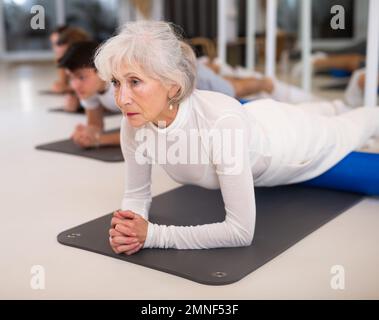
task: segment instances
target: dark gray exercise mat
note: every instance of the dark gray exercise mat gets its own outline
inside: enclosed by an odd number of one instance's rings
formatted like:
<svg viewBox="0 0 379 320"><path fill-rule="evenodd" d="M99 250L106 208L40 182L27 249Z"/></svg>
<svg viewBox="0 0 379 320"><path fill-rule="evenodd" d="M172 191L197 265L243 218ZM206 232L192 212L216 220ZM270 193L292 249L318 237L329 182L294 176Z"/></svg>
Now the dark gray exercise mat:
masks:
<svg viewBox="0 0 379 320"><path fill-rule="evenodd" d="M63 109L65 108L61 107L54 107L49 109L49 112L53 112L69 114L77 115L78 114L85 114L85 112L84 108L81 107L76 110L75 112L70 112Z"/></svg>
<svg viewBox="0 0 379 320"><path fill-rule="evenodd" d="M65 92L57 92L47 89L45 90L39 90L39 94L42 95L64 95L70 93L69 91Z"/></svg>
<svg viewBox="0 0 379 320"><path fill-rule="evenodd" d="M84 108L80 107L82 108L77 109L77 111L73 112L65 111L63 107L54 107L56 108L51 108L50 107L49 112L62 113L76 115L81 114L79 115L84 115L85 113L85 112ZM121 115L121 113L108 111L105 111L104 114L104 116L114 116Z"/></svg>
<svg viewBox="0 0 379 320"><path fill-rule="evenodd" d="M131 256L114 254L109 245L109 231L112 214L107 215L63 232L58 235L58 243L97 253L165 272L207 285L224 285L236 282L274 258L323 225L354 205L362 199L362 195L295 185L282 187L266 188L256 188L256 202L257 212L255 236L252 245L248 247L199 250L153 249L144 249ZM185 226L220 222L224 220L225 214L222 197L219 190L209 190L193 186L185 186L153 198L149 220L154 223L169 225L181 225Z"/></svg>
<svg viewBox="0 0 379 320"><path fill-rule="evenodd" d="M91 148L85 149L78 146L70 139L66 139L68 140L64 140L46 144L37 146L36 149L39 150L49 151L62 153L74 155L89 158L106 162L120 162L124 161L121 149L119 146L105 146L98 148ZM119 131L119 129L115 130L106 131L109 133Z"/></svg>

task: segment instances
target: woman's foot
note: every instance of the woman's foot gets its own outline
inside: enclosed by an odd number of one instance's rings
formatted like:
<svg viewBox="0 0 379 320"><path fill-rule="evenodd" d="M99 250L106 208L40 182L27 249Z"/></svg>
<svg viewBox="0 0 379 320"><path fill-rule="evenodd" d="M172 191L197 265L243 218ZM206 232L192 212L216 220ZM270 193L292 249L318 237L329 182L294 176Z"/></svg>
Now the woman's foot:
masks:
<svg viewBox="0 0 379 320"><path fill-rule="evenodd" d="M292 78L295 79L299 79L301 76L303 72L303 62L301 61L297 63L296 63L293 68L292 71ZM325 59L327 56L327 54L322 52L317 52L311 55L311 60L312 70L316 61L321 59Z"/></svg>

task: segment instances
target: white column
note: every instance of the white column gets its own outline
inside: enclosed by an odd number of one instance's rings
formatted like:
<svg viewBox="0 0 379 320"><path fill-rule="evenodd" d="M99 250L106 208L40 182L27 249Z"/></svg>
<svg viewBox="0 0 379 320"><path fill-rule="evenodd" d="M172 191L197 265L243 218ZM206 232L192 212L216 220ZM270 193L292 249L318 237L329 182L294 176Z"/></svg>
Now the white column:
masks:
<svg viewBox="0 0 379 320"><path fill-rule="evenodd" d="M57 25L60 26L65 24L66 22L65 9L65 5L64 0L56 0L56 9Z"/></svg>
<svg viewBox="0 0 379 320"><path fill-rule="evenodd" d="M0 1L0 60L5 53L6 48L5 41L6 41L5 36L5 25L3 17L4 17L3 2L4 1Z"/></svg>
<svg viewBox="0 0 379 320"><path fill-rule="evenodd" d="M312 30L311 31L312 23L312 0L301 0L301 34L302 42L301 40L302 50L302 59L303 67L302 82L302 86L305 91L310 92L311 90L312 64L311 66L311 52Z"/></svg>
<svg viewBox="0 0 379 320"><path fill-rule="evenodd" d="M118 21L119 26L121 26L125 24L126 22L135 20L134 19L132 13L132 6L129 0L120 0L119 2Z"/></svg>
<svg viewBox="0 0 379 320"><path fill-rule="evenodd" d="M277 23L277 0L267 0L267 4L266 33L266 63L265 70L266 76L271 77L275 77L276 53L276 45Z"/></svg>
<svg viewBox="0 0 379 320"><path fill-rule="evenodd" d="M378 56L379 52L379 23L378 19L379 13L379 0L370 0L369 8L368 21L367 49L366 66L366 72L365 95L365 106L376 106L377 104L378 73L378 64L379 60Z"/></svg>
<svg viewBox="0 0 379 320"><path fill-rule="evenodd" d="M246 65L249 70L254 70L255 68L255 45L256 23L256 0L247 0L247 15L246 20L247 18L246 25L247 30L246 35L247 39L246 48Z"/></svg>
<svg viewBox="0 0 379 320"><path fill-rule="evenodd" d="M227 32L226 28L227 24L226 0L218 0L218 39L217 43L218 47L218 56L222 63L226 63L227 57Z"/></svg>
<svg viewBox="0 0 379 320"><path fill-rule="evenodd" d="M163 6L164 8L164 1L162 0L153 0L152 3L152 20L156 20L159 21L164 19Z"/></svg>

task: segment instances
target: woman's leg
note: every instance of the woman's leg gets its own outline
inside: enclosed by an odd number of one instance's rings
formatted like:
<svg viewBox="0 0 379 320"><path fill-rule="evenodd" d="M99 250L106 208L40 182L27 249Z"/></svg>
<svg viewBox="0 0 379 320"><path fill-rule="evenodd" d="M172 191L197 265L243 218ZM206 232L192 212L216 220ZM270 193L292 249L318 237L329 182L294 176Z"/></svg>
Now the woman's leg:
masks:
<svg viewBox="0 0 379 320"><path fill-rule="evenodd" d="M361 107L340 115L336 117L338 121L340 121L342 126L346 125L345 131L346 135L350 136L350 141L353 141L354 149L361 147L369 138L374 137L379 137L379 107Z"/></svg>
<svg viewBox="0 0 379 320"><path fill-rule="evenodd" d="M258 79L256 78L248 78L240 79L232 77L223 77L231 83L235 91L237 97L242 98L250 95L257 94L264 92L269 93L273 90L273 84L271 79L267 78Z"/></svg>
<svg viewBox="0 0 379 320"><path fill-rule="evenodd" d="M324 101L312 102L296 104L295 106L302 109L303 110L310 113L329 117L336 116L352 110L352 109L347 106L342 100L338 100L328 101Z"/></svg>
<svg viewBox="0 0 379 320"><path fill-rule="evenodd" d="M277 101L282 102L293 104L297 104L311 102L322 101L322 99L308 92L307 92L296 86L290 85L284 82L277 80L273 80L273 90L271 94L271 98Z"/></svg>
<svg viewBox="0 0 379 320"><path fill-rule="evenodd" d="M369 142L370 138L379 137L379 107L361 107L334 117L316 117L305 124L303 129L299 130L299 134L304 134L307 126L312 127L311 139L306 141L307 147L303 149L309 151L305 153L304 161L310 160L309 164L302 168L298 172L294 172L293 176L288 179L287 183L295 183L309 180L318 176L329 170L352 152L361 149ZM301 148L301 138L299 141L299 148ZM313 152L317 149L317 153Z"/></svg>
<svg viewBox="0 0 379 320"><path fill-rule="evenodd" d="M315 70L341 69L349 71L354 71L361 67L361 63L365 61L365 56L358 54L336 54L334 55L328 55L327 57L323 58L316 59L313 64Z"/></svg>

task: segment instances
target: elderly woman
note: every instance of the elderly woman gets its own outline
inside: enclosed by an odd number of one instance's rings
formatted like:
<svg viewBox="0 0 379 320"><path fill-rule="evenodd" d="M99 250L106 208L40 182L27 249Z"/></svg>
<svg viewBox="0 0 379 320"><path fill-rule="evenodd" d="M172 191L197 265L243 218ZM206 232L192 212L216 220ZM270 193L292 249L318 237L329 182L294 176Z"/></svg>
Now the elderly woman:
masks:
<svg viewBox="0 0 379 320"><path fill-rule="evenodd" d="M329 107L334 116L328 117L306 111L308 107L294 106L267 99L253 102L243 106L236 100L223 94L207 91L195 90L196 61L192 50L181 41L170 24L163 22L129 22L121 32L100 47L94 62L103 80L111 80L115 88L115 99L124 116L121 127L121 143L125 161L125 189L121 211L115 212L111 222L110 243L115 253L133 254L144 248L204 249L210 248L248 246L253 240L255 225L255 209L254 186L271 186L301 182L316 177L331 168L349 153L363 145L371 136L379 135L379 108L359 108L337 116L338 107L330 103ZM192 226L170 226L155 224L147 221L151 199L151 163L159 163L170 176L179 183L197 185L205 188L216 189L221 188L226 215L224 222Z"/></svg>

